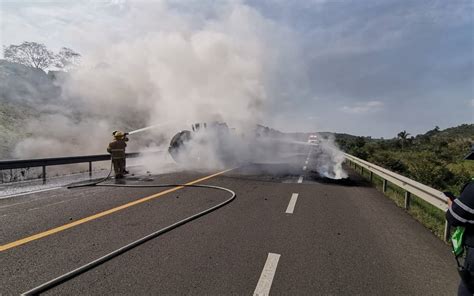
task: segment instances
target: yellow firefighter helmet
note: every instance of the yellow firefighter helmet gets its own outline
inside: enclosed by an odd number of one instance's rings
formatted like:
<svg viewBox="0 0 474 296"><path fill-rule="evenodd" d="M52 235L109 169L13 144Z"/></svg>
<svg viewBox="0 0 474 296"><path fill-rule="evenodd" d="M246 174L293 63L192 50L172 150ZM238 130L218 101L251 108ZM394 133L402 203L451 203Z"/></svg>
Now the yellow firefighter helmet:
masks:
<svg viewBox="0 0 474 296"><path fill-rule="evenodd" d="M117 139L122 139L124 137L124 133L120 131L114 131L113 136Z"/></svg>

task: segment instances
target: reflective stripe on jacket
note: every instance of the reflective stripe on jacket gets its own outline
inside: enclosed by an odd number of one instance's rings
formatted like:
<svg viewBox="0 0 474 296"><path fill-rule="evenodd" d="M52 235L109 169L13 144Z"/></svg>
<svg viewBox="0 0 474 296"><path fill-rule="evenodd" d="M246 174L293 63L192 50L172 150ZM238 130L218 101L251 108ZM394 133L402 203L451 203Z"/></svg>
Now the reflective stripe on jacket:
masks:
<svg viewBox="0 0 474 296"><path fill-rule="evenodd" d="M464 236L464 241L467 246L474 247L474 181L470 181L463 189L460 196L454 200L452 204L446 213L446 218L448 222L451 226L462 226L466 228Z"/></svg>

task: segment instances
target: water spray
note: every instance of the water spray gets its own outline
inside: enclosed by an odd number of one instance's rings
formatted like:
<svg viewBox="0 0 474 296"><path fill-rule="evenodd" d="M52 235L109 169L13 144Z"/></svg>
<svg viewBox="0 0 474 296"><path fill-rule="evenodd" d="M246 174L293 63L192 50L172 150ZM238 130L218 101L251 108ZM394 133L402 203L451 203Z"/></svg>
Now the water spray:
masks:
<svg viewBox="0 0 474 296"><path fill-rule="evenodd" d="M164 126L165 126L171 123L172 122L167 122L165 123L153 125L128 132L129 136L130 135L138 133L149 130Z"/></svg>

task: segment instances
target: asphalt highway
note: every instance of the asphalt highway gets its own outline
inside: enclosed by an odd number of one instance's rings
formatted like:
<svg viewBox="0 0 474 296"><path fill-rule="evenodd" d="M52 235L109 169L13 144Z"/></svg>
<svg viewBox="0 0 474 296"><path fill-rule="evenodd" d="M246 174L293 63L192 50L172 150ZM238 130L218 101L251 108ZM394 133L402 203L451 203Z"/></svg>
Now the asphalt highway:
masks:
<svg viewBox="0 0 474 296"><path fill-rule="evenodd" d="M322 178L312 170L311 157L306 164L307 153L302 153L289 163L273 163L249 164L224 173L187 171L126 179L127 184L187 183L198 180L198 184L207 184L225 187L236 192L237 198L230 204L143 244L46 292L53 295L115 295L119 294L148 295L250 295L254 294L297 295L455 295L459 280L449 247L348 168L349 180L333 181ZM72 189L60 189L0 200L0 295L17 295L89 262L146 235L221 202L229 197L226 192L199 188L129 188L88 187Z"/></svg>

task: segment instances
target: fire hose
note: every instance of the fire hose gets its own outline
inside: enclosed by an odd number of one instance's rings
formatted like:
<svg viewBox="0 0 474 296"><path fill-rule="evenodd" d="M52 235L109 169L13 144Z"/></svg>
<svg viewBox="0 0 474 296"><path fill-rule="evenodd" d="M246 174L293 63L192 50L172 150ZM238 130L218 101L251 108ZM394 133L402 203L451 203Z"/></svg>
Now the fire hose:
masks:
<svg viewBox="0 0 474 296"><path fill-rule="evenodd" d="M73 188L89 186L114 187L152 188L175 187L184 187L205 188L224 191L230 194L229 198L222 202L205 210L195 214L149 234L107 254L73 270L57 277L34 288L26 292L22 293L22 295L37 295L63 283L104 263L146 242L172 230L189 222L214 211L233 201L236 197L236 193L229 189L220 186L206 185L167 184L147 185L108 184L99 184L109 179L112 171L112 163L109 174L104 178L97 181L85 184L68 186L67 188Z"/></svg>

